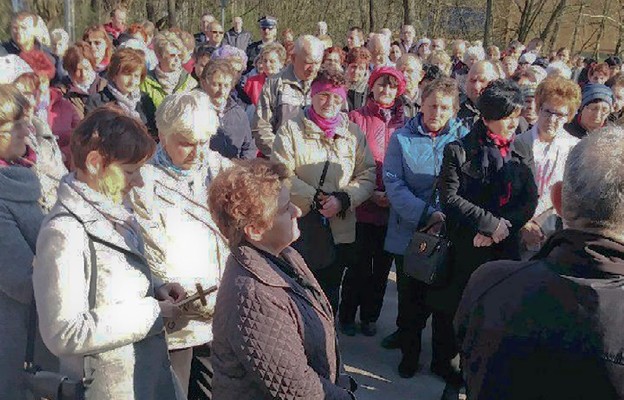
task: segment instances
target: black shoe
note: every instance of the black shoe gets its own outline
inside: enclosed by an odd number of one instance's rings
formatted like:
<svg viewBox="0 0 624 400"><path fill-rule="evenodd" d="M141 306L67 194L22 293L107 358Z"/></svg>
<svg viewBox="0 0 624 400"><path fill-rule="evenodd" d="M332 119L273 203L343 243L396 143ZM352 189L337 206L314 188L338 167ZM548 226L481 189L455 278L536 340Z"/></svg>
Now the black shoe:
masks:
<svg viewBox="0 0 624 400"><path fill-rule="evenodd" d="M399 376L406 379L414 377L418 369L418 360L415 360L412 358L403 357L398 367Z"/></svg>
<svg viewBox="0 0 624 400"><path fill-rule="evenodd" d="M347 336L351 336L352 337L356 335L356 327L355 323L340 323L340 328L343 334Z"/></svg>
<svg viewBox="0 0 624 400"><path fill-rule="evenodd" d="M463 379L460 372L456 370L449 366L431 365L430 369L432 373L438 376L444 380L447 384L447 386L451 386L457 388L461 387L463 384Z"/></svg>
<svg viewBox="0 0 624 400"><path fill-rule="evenodd" d="M375 322L362 322L361 325L361 330L363 335L371 337L376 335L377 331L376 324Z"/></svg>
<svg viewBox="0 0 624 400"><path fill-rule="evenodd" d="M389 335L384 338L381 342L381 346L386 349L396 349L400 348L400 334L398 328L396 331Z"/></svg>

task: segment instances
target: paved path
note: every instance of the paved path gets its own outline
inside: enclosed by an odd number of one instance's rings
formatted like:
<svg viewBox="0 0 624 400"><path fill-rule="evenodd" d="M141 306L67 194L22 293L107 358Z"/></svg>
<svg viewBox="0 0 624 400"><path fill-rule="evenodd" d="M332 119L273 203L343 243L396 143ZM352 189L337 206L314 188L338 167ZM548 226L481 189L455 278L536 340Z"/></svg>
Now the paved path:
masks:
<svg viewBox="0 0 624 400"><path fill-rule="evenodd" d="M397 296L394 270L391 271L380 320L377 324L378 332L375 337L367 337L359 333L354 337L350 337L340 334L339 337L343 360L349 373L359 382L360 386L356 394L358 400L439 400L444 386L443 381L437 377L430 374L428 369L431 359L431 331L429 322L423 338L423 348L420 360L421 370L414 378L408 379L399 378L397 367L401 357L400 350L386 350L380 346L381 339L396 329L395 321L397 310Z"/></svg>

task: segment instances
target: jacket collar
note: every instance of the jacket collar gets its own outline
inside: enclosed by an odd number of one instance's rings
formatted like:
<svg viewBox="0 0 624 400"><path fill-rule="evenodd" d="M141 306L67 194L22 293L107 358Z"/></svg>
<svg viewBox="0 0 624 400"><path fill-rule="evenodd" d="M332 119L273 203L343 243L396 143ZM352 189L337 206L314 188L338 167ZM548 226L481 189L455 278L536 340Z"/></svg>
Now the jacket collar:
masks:
<svg viewBox="0 0 624 400"><path fill-rule="evenodd" d="M241 265L246 270L262 283L269 286L287 289L292 291L304 299L329 320L333 322L333 316L326 313L321 305L309 295L287 275L250 245L244 243L232 251L232 255ZM319 292L324 293L313 275L307 267L302 257L293 248L289 247L283 251L281 255L297 272L310 280ZM324 294L323 299L329 304Z"/></svg>
<svg viewBox="0 0 624 400"><path fill-rule="evenodd" d="M431 134L424 129L424 125L422 121L422 112L419 112L416 116L410 120L409 125L409 131L415 135L431 137ZM445 127L438 133L438 137L449 133L457 129L457 125L460 125L457 119L451 118L447 123Z"/></svg>
<svg viewBox="0 0 624 400"><path fill-rule="evenodd" d="M540 251L533 259L545 259L551 262L561 274L584 278L603 278L607 275L624 275L624 243L608 237L593 233L570 229L566 229L554 234L544 245Z"/></svg>
<svg viewBox="0 0 624 400"><path fill-rule="evenodd" d="M122 251L136 256L147 264L145 257L138 249L131 248L113 226L110 221L103 216L95 207L86 201L68 184L62 180L58 189L58 202L75 217L79 220L89 235Z"/></svg>
<svg viewBox="0 0 624 400"><path fill-rule="evenodd" d="M304 85L303 81L298 78L295 74L293 65L291 64L284 69L282 73L281 78L283 82L288 84L295 85L301 89L302 91L304 86Z"/></svg>
<svg viewBox="0 0 624 400"><path fill-rule="evenodd" d="M34 171L30 168L18 166L10 166L8 167L0 167L0 199L16 202L36 202L41 196L41 186L38 178Z"/></svg>

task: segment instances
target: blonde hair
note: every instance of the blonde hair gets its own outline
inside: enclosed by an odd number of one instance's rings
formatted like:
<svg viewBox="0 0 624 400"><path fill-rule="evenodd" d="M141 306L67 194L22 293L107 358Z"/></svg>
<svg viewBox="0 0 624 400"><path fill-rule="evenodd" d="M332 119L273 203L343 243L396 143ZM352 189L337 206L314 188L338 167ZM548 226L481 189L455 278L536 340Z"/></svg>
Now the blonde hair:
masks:
<svg viewBox="0 0 624 400"><path fill-rule="evenodd" d="M160 139L166 142L171 135L178 133L189 139L207 139L216 133L219 123L218 116L211 103L209 96L204 92L196 90L186 93L178 93L167 96L158 108L155 117Z"/></svg>
<svg viewBox="0 0 624 400"><path fill-rule="evenodd" d="M153 42L154 44L154 51L157 56L161 57L165 50L170 46L175 48L180 51L181 54L186 54L188 51L184 44L180 38L176 33L168 31L160 33L156 35Z"/></svg>
<svg viewBox="0 0 624 400"><path fill-rule="evenodd" d="M13 84L0 84L0 125L22 119L26 114L30 106L29 102Z"/></svg>

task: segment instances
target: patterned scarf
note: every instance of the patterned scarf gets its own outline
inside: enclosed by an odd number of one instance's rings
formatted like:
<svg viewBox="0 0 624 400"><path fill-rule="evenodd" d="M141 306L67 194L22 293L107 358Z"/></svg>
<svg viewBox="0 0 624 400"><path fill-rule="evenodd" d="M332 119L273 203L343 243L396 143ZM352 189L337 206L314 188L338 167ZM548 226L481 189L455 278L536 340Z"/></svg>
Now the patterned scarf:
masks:
<svg viewBox="0 0 624 400"><path fill-rule="evenodd" d="M165 92L165 93L169 94L173 93L180 80L181 75L182 73L182 69L170 72L163 72L160 67L156 67L154 71L155 76Z"/></svg>
<svg viewBox="0 0 624 400"><path fill-rule="evenodd" d="M108 87L110 91L116 99L117 103L124 111L127 115L135 118L141 121L140 115L136 109L138 104L141 99L141 93L139 89L126 95L122 94L116 87L113 83L109 83Z"/></svg>

